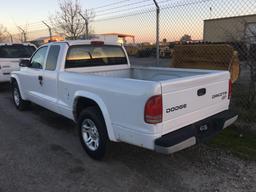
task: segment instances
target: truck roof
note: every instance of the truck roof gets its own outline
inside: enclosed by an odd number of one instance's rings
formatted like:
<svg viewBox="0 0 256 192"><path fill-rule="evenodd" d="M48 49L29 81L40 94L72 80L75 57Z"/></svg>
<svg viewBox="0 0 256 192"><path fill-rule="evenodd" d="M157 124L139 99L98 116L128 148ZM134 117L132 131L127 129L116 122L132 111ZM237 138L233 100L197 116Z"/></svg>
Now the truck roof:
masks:
<svg viewBox="0 0 256 192"><path fill-rule="evenodd" d="M121 44L116 42L110 41L105 41L97 39L94 39L90 40L70 40L66 41L54 42L48 44L53 44L66 43L70 46L77 45L91 45L93 43L98 43L96 42L103 43L105 44L103 45L117 45L121 46Z"/></svg>

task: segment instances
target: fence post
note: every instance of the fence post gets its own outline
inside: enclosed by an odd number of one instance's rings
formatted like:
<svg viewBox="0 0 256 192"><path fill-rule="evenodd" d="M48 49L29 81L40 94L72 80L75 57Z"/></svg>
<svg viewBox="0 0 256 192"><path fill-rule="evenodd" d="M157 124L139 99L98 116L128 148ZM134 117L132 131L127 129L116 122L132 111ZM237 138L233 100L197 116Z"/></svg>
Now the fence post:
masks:
<svg viewBox="0 0 256 192"><path fill-rule="evenodd" d="M84 39L89 39L89 25L88 18L86 18L80 11L79 14L85 22L86 27L85 36L84 34Z"/></svg>
<svg viewBox="0 0 256 192"><path fill-rule="evenodd" d="M16 26L18 27L18 30L19 28L21 32L22 32L24 40L23 38L24 43L25 42L27 42L26 31L22 28L20 26Z"/></svg>
<svg viewBox="0 0 256 192"><path fill-rule="evenodd" d="M159 20L160 12L160 8L156 0L153 0L156 7L156 55L157 59L156 63L158 67L159 66L160 58L159 51L160 53L160 48L159 33L159 28L160 30L159 25Z"/></svg>
<svg viewBox="0 0 256 192"><path fill-rule="evenodd" d="M8 35L10 39L12 44L13 44L13 37L11 33L7 32Z"/></svg>
<svg viewBox="0 0 256 192"><path fill-rule="evenodd" d="M50 42L52 42L52 29L51 28L46 22L42 21L43 24L48 28L50 37Z"/></svg>

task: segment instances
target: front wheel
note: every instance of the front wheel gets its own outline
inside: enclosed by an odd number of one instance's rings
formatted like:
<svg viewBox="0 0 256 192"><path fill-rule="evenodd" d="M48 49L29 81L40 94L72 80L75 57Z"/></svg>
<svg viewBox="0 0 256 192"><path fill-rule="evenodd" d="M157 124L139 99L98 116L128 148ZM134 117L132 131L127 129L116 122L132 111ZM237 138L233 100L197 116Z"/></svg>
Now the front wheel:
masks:
<svg viewBox="0 0 256 192"><path fill-rule="evenodd" d="M102 160L105 155L106 150L108 141L108 138L107 131L104 119L100 111L97 107L90 107L81 112L81 113L78 120L78 127L80 140L83 147L89 156L96 160Z"/></svg>
<svg viewBox="0 0 256 192"><path fill-rule="evenodd" d="M17 82L14 82L12 85L12 94L13 102L17 109L21 111L25 110L28 107L29 103L29 102L22 99L19 88Z"/></svg>

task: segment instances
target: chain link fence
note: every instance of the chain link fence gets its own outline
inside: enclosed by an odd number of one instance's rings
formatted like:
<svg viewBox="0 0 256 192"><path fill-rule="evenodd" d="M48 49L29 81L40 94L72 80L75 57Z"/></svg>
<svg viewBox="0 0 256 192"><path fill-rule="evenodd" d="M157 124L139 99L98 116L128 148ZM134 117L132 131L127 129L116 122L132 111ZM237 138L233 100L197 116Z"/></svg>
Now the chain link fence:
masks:
<svg viewBox="0 0 256 192"><path fill-rule="evenodd" d="M240 64L240 73L239 78L233 85L233 95L231 107L241 116L236 124L239 129L256 131L256 50L256 0L163 0L158 0L160 11L160 27L159 31L160 35L160 67L171 67L173 63L174 50L176 46L186 44L191 45L208 45L227 44L234 48L238 53ZM125 43L128 52L130 56L132 65L156 66L156 7L153 0L126 0L101 6L93 9L96 15L93 21L90 25L96 34L115 35ZM36 30L32 30L34 26L27 31L28 41L39 37L49 35L48 30L42 23ZM219 57L227 53L215 49L216 53L210 54L209 58L214 68ZM197 59L206 59L196 54ZM203 46L201 55L205 54ZM135 43L134 39L128 37L135 37ZM20 38L19 36L14 38Z"/></svg>

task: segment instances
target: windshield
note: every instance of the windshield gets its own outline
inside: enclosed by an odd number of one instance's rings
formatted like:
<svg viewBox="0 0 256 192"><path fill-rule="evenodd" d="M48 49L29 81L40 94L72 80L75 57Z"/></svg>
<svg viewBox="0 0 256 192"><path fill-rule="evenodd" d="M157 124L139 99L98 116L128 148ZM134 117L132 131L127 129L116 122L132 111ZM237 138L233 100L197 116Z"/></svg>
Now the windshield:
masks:
<svg viewBox="0 0 256 192"><path fill-rule="evenodd" d="M18 45L3 45L5 46L0 46L0 58L30 58L36 49L34 46Z"/></svg>
<svg viewBox="0 0 256 192"><path fill-rule="evenodd" d="M77 46L71 46L69 49L66 59L66 63L65 68L72 68L89 67L102 66L117 65L121 65L128 64L126 56L121 46L103 45L98 46L88 45L79 45Z"/></svg>

